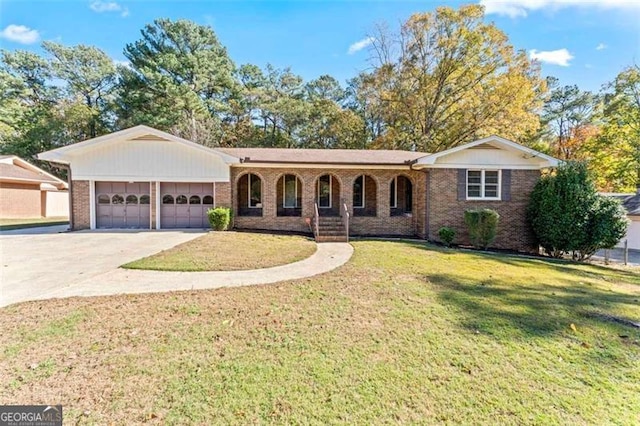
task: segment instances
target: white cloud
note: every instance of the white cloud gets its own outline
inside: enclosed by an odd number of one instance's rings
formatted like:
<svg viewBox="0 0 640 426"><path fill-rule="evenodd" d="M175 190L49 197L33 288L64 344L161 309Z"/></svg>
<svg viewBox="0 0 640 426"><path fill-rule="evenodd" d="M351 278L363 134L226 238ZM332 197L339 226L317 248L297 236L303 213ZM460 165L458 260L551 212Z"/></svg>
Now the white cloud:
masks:
<svg viewBox="0 0 640 426"><path fill-rule="evenodd" d="M121 60L113 59L114 64L117 66L123 66L127 68L131 68L131 64L129 61L125 60Z"/></svg>
<svg viewBox="0 0 640 426"><path fill-rule="evenodd" d="M23 25L10 24L5 29L0 32L0 37L12 41L23 44L31 44L37 42L40 37L39 31L35 30Z"/></svg>
<svg viewBox="0 0 640 426"><path fill-rule="evenodd" d="M129 15L129 10L125 7L116 2L104 2L99 0L95 0L89 5L90 9L98 13L109 12L119 12L122 17L125 17Z"/></svg>
<svg viewBox="0 0 640 426"><path fill-rule="evenodd" d="M530 58L544 63L562 66L566 67L570 66L569 61L575 57L565 48L552 51L539 51L532 49L529 53Z"/></svg>
<svg viewBox="0 0 640 426"><path fill-rule="evenodd" d="M599 43L596 47L596 51L597 49L598 51L606 49L608 47L607 45L603 43Z"/></svg>
<svg viewBox="0 0 640 426"><path fill-rule="evenodd" d="M350 45L348 49L348 54L351 55L367 47L372 44L375 40L375 38L373 37L367 37Z"/></svg>
<svg viewBox="0 0 640 426"><path fill-rule="evenodd" d="M544 9L557 10L564 8L577 6L585 8L590 7L601 9L633 9L640 10L640 2L632 0L480 0L479 3L484 6L487 14L495 14L507 16L513 18L522 17L526 17L528 13Z"/></svg>

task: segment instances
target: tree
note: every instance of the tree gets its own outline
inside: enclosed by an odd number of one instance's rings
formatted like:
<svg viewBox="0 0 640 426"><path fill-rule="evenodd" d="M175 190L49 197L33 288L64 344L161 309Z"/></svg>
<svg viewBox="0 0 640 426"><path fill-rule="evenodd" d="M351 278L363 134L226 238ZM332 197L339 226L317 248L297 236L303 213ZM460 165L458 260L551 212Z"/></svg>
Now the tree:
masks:
<svg viewBox="0 0 640 426"><path fill-rule="evenodd" d="M116 79L116 68L111 58L101 50L95 47L82 45L67 47L57 43L45 41L43 45L44 50L52 56L52 62L53 75L66 83L66 89L73 103L83 103L86 107L82 114L87 120L86 127L78 136L80 140L92 138L105 133L112 129L110 110Z"/></svg>
<svg viewBox="0 0 640 426"><path fill-rule="evenodd" d="M585 163L581 162L568 162L558 168L556 173L543 176L538 182L533 190L527 212L528 220L540 245L551 257L561 257L570 252L575 260L586 260L599 249L613 247L626 233L627 223L625 212L617 201L597 194L596 189Z"/></svg>
<svg viewBox="0 0 640 426"><path fill-rule="evenodd" d="M235 81L233 77L234 65L212 29L186 20L172 21L168 19L158 19L141 31L142 39L125 47L124 54L130 62L130 68L122 70L122 76L119 85L119 117L121 126L143 123L173 132L196 142L212 145L220 144L221 137L221 122L229 111L229 98L234 92Z"/></svg>
<svg viewBox="0 0 640 426"><path fill-rule="evenodd" d="M375 94L373 108L383 113L385 128L377 145L396 148L415 149L433 152L443 150L477 138L496 133L515 140L539 127L536 112L540 105L540 96L545 90L545 82L540 78L538 66L530 62L524 51L516 52L508 42L507 36L493 25L483 22L484 13L482 6L468 5L456 10L446 7L438 7L434 13L413 14L402 26L399 35L391 34L383 27L373 36L372 52L374 69L364 81L366 91Z"/></svg>
<svg viewBox="0 0 640 426"><path fill-rule="evenodd" d="M589 160L598 188L607 191L633 191L640 182L640 68L637 64L626 68L610 83L606 85L603 97L604 106L601 130L597 136L589 140L585 147L585 155Z"/></svg>
<svg viewBox="0 0 640 426"><path fill-rule="evenodd" d="M541 136L549 141L552 155L564 160L575 160L580 158L581 150L588 139L596 134L598 129L591 124L594 120L596 112L597 98L590 92L581 90L575 85L559 87L559 80L550 76L547 80L547 86L551 91L546 100L541 114L542 128Z"/></svg>

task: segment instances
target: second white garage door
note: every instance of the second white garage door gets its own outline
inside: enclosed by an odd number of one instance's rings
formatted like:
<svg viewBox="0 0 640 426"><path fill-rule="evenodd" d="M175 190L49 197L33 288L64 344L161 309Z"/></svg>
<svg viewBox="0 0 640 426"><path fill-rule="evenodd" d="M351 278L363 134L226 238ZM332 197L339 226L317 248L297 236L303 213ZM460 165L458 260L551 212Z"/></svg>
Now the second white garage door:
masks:
<svg viewBox="0 0 640 426"><path fill-rule="evenodd" d="M206 213L208 209L213 207L213 183L172 183L166 182L161 184L160 189L161 216L160 223L162 229L173 228L208 228L209 225Z"/></svg>

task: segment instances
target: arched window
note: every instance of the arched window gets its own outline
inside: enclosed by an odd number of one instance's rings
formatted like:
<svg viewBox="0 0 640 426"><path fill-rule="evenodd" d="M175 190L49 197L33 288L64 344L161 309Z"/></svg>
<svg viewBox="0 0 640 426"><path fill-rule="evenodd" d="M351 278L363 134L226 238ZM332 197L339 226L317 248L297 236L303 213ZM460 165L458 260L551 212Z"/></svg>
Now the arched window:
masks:
<svg viewBox="0 0 640 426"><path fill-rule="evenodd" d="M174 197L171 195L167 194L165 195L164 195L162 200L163 204L174 204Z"/></svg>
<svg viewBox="0 0 640 426"><path fill-rule="evenodd" d="M237 184L238 214L241 216L262 216L262 182L260 177L252 173L248 173L240 177Z"/></svg>
<svg viewBox="0 0 640 426"><path fill-rule="evenodd" d="M112 196L112 203L113 205L117 205L124 204L124 200L123 196L122 196L118 194Z"/></svg>
<svg viewBox="0 0 640 426"><path fill-rule="evenodd" d="M200 204L201 202L201 200L199 196L197 195L191 195L189 199L189 204Z"/></svg>
<svg viewBox="0 0 640 426"><path fill-rule="evenodd" d="M128 195L126 198L126 203L127 205L132 204L138 204L138 199L136 195Z"/></svg>
<svg viewBox="0 0 640 426"><path fill-rule="evenodd" d="M213 197L209 195L205 195L202 200L202 204L207 205L213 205Z"/></svg>
<svg viewBox="0 0 640 426"><path fill-rule="evenodd" d="M395 177L390 183L390 212L391 216L405 215L406 214L410 215L412 211L413 193L413 189L411 181L405 176L401 175Z"/></svg>
<svg viewBox="0 0 640 426"><path fill-rule="evenodd" d="M110 198L108 195L104 194L100 194L98 197L98 204L110 204Z"/></svg>
<svg viewBox="0 0 640 426"><path fill-rule="evenodd" d="M371 176L365 175L361 175L354 180L353 189L353 210L354 216L377 216L377 188L376 181Z"/></svg>
<svg viewBox="0 0 640 426"><path fill-rule="evenodd" d="M150 199L149 195L141 195L139 201L139 202L142 206L144 204L146 205L150 204Z"/></svg>
<svg viewBox="0 0 640 426"><path fill-rule="evenodd" d="M302 208L302 182L296 175L290 174L285 174L279 178L276 189L277 207L277 216L301 216Z"/></svg>
<svg viewBox="0 0 640 426"><path fill-rule="evenodd" d="M182 205L183 204L187 204L187 197L184 195L178 195L176 198L176 204Z"/></svg>

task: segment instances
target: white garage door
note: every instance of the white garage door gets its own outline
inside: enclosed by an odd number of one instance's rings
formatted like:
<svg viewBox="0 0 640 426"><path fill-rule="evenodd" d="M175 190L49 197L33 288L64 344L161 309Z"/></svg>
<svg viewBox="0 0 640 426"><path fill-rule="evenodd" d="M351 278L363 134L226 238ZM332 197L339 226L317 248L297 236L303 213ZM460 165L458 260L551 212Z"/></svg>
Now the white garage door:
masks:
<svg viewBox="0 0 640 426"><path fill-rule="evenodd" d="M213 183L176 183L166 182L161 184L160 194L161 210L161 228L208 228L209 226L206 213L208 209L213 207Z"/></svg>
<svg viewBox="0 0 640 426"><path fill-rule="evenodd" d="M96 206L96 224L97 228L136 228L149 229L150 225L150 186L149 182L135 182L131 183L123 182L95 182Z"/></svg>

